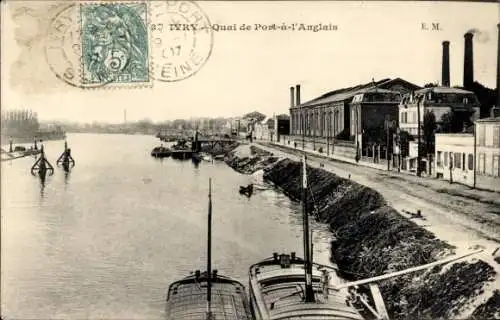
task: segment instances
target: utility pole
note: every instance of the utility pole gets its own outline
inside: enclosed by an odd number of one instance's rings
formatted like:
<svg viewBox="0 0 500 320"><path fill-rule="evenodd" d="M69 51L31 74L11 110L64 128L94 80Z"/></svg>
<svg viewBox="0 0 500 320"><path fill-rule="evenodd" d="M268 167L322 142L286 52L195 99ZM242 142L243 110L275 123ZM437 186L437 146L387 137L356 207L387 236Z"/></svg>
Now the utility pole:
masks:
<svg viewBox="0 0 500 320"><path fill-rule="evenodd" d="M327 146L327 155L329 155L329 151L330 141L329 142L330 134L331 117L331 115L329 111L327 114Z"/></svg>
<svg viewBox="0 0 500 320"><path fill-rule="evenodd" d="M387 167L387 171L390 171L389 154L389 140L390 125L391 123L389 115L386 119L386 155Z"/></svg>
<svg viewBox="0 0 500 320"><path fill-rule="evenodd" d="M450 184L453 184L453 164L454 156L452 152L450 152L449 155L449 165L450 177L450 181L449 179Z"/></svg>
<svg viewBox="0 0 500 320"><path fill-rule="evenodd" d="M312 120L313 128L312 132L313 144L313 149L315 152L316 148L315 143L316 138L317 120L317 116L315 111L313 114L313 122Z"/></svg>
<svg viewBox="0 0 500 320"><path fill-rule="evenodd" d="M421 137L420 118L420 102L421 104L422 100L417 100L417 133L418 137L417 144L417 170L416 172L418 177L422 176L421 175L420 167L421 157Z"/></svg>
<svg viewBox="0 0 500 320"><path fill-rule="evenodd" d="M302 116L302 149L305 150L305 138L306 122L306 117L304 113Z"/></svg>
<svg viewBox="0 0 500 320"><path fill-rule="evenodd" d="M332 156L334 156L335 152L334 154L336 139L335 141L336 137L337 129L336 125L337 121L337 114L336 109L334 109L333 114L333 127L332 144Z"/></svg>
<svg viewBox="0 0 500 320"><path fill-rule="evenodd" d="M474 169L473 176L473 188L476 188L476 167L477 159L476 161L477 151L477 127L476 129L477 125L475 121L474 123L473 129L474 137L474 146L473 165L473 171ZM465 167L465 164L464 165Z"/></svg>

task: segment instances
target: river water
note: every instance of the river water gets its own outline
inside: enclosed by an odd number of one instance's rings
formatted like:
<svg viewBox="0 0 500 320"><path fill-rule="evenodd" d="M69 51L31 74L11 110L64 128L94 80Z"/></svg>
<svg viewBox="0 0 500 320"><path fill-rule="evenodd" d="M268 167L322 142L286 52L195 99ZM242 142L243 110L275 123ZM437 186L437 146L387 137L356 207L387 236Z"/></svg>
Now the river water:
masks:
<svg viewBox="0 0 500 320"><path fill-rule="evenodd" d="M124 319L160 319L164 317L165 296L169 284L197 269L205 269L208 195L208 179L212 177L213 193L213 267L222 274L234 277L246 286L248 269L251 264L272 255L274 251L294 251L303 256L300 206L262 181L262 172L244 176L234 171L222 162L202 162L196 167L191 161L161 160L152 158L149 154L152 148L158 145L158 140L151 136L129 135L68 134L68 139L76 165L68 175L59 168L43 183L28 172L35 158L25 158L1 163L1 310L3 319L59 319L63 318ZM329 265L329 241L331 236L326 226L312 222L315 261ZM53 165L63 149L63 141L44 142L48 159ZM240 186L251 182L257 190L250 199L237 193Z"/></svg>

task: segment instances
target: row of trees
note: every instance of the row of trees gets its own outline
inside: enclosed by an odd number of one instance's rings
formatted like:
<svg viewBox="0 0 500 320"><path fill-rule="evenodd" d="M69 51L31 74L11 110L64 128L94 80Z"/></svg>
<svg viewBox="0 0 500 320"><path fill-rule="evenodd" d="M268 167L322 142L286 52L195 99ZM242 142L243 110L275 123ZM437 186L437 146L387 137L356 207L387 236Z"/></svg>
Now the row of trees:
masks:
<svg viewBox="0 0 500 320"><path fill-rule="evenodd" d="M11 136L26 135L32 134L39 129L39 124L38 117L37 113L31 111L31 110L26 109L24 110L7 110L1 112L1 127L2 135L6 136L13 135Z"/></svg>
<svg viewBox="0 0 500 320"><path fill-rule="evenodd" d="M67 132L93 132L106 133L127 132L156 133L163 131L190 130L194 130L196 128L203 130L222 131L232 119L228 118L219 117L217 118L187 119L178 119L158 122L154 122L150 119L144 119L137 121L116 124L100 122L95 121L95 122L85 124L74 122L52 122L52 123L60 126Z"/></svg>

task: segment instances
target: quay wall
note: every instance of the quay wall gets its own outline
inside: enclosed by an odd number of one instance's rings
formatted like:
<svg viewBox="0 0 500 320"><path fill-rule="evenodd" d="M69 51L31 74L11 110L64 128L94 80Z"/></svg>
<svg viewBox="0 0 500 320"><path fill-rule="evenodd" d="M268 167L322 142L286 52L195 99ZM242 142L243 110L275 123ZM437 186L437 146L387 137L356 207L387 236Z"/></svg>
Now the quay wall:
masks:
<svg viewBox="0 0 500 320"><path fill-rule="evenodd" d="M351 280L361 279L397 271L442 259L454 253L455 248L436 238L433 234L401 215L386 203L385 199L377 191L318 168L308 167L308 179L310 186L308 204L309 211L319 221L329 225L336 238L332 243L332 261L336 263L344 277ZM485 261L476 259L464 259L445 268L441 266L380 282L379 285L391 319L431 319L442 318L446 319L466 316L471 319L490 319L500 316L499 296L500 291L494 290L495 269ZM264 179L271 182L293 200L299 200L301 192L301 163L285 158L280 160L270 153L253 147L252 155L240 157L236 149L225 158L229 166L242 173L250 173L264 169Z"/></svg>

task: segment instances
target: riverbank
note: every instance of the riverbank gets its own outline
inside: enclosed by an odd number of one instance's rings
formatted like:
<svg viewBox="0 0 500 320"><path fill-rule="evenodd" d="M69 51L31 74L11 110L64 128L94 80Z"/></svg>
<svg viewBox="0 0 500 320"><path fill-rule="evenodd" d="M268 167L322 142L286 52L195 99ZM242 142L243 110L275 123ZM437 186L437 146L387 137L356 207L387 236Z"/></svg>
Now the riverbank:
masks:
<svg viewBox="0 0 500 320"><path fill-rule="evenodd" d="M379 192L365 186L322 169L310 167L308 171L311 193L308 204L317 220L329 224L337 239L332 244L332 258L346 277L355 280L388 273L432 262L453 254L460 254L470 248L454 246L438 238L432 233L396 211ZM498 265L488 252L443 267L439 267L384 281L379 284L391 318L396 319L463 318L484 319L494 318L500 311L498 304ZM244 148L237 148L232 155L230 166L247 173L262 168L266 157L275 157L274 166L267 167L264 174L265 179L272 182L292 199L299 199L301 187L300 163L286 158L280 158L254 147L254 156L250 162Z"/></svg>
<svg viewBox="0 0 500 320"><path fill-rule="evenodd" d="M43 132L38 132L32 135L20 136L14 136L2 135L0 138L0 142L2 146L8 145L12 139L13 145L20 144L32 144L36 136L38 143L40 140L45 141L49 141L62 140L66 139L66 133L57 131L41 131Z"/></svg>
<svg viewBox="0 0 500 320"><path fill-rule="evenodd" d="M200 151L211 155L212 156L226 156L231 152L237 148L240 144L240 143L236 141L228 144L216 144L212 146L210 145L202 145Z"/></svg>
<svg viewBox="0 0 500 320"><path fill-rule="evenodd" d="M279 158L273 155L273 153L263 150L254 146L242 145L239 147L235 148L226 155L225 160L226 164L232 168L236 171L240 173L246 174L250 174L259 170L265 168L271 164L276 162Z"/></svg>

